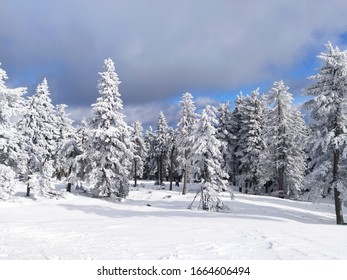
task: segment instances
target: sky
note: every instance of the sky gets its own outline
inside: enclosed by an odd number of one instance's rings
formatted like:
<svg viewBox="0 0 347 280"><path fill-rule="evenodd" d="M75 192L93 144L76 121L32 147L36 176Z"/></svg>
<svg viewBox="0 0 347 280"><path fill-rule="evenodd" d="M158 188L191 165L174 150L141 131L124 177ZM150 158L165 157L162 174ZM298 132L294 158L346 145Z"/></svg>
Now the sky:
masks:
<svg viewBox="0 0 347 280"><path fill-rule="evenodd" d="M315 74L320 63L316 56L326 49L324 45L329 41L343 49L347 49L347 0L183 0L31 0L0 0L0 63L9 76L8 87L28 86L28 95L34 94L38 83L47 78L54 104L67 103L72 118L77 121L90 115L90 106L98 96L97 84L105 59L110 57L115 63L117 73L121 81L120 90L124 104L124 112L129 123L139 119L144 125L155 124L161 109L170 123L177 119L179 98L186 92L191 92L198 107L208 104L216 105L229 100L232 104L241 89L245 95L260 86L260 93L268 91L275 80L284 80L299 103L304 99L303 90L308 84L307 76Z"/></svg>

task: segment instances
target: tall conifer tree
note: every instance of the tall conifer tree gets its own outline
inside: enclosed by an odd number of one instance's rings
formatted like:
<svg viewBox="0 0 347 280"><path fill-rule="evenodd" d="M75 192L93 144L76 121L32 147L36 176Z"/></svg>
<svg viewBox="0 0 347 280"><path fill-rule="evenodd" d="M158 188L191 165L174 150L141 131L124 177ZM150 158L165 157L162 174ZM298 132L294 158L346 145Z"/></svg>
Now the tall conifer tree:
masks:
<svg viewBox="0 0 347 280"><path fill-rule="evenodd" d="M252 188L254 192L258 192L263 182L260 167L262 155L265 145L262 132L263 126L264 105L263 101L259 96L259 91L258 89L252 92L251 96L247 96L239 108L240 118L240 126L237 155L240 161L239 172L239 177L240 181L247 189Z"/></svg>
<svg viewBox="0 0 347 280"><path fill-rule="evenodd" d="M56 140L58 133L58 129L56 125L55 113L55 109L51 101L48 84L46 78L37 87L36 93L28 99L26 112L18 124L18 128L24 140L22 144L26 152L28 158L27 165L26 179L28 180L27 189L27 195L29 197L32 189L37 196L46 196L54 193L54 186L51 181L54 172L53 163L53 159L57 146Z"/></svg>
<svg viewBox="0 0 347 280"><path fill-rule="evenodd" d="M26 88L17 88L11 89L6 86L5 82L8 78L6 72L0 67L0 199L6 199L12 196L14 192L15 180L17 174L21 174L23 169L25 168L25 154L20 147L21 140L20 136L15 128L15 124L11 120L11 118L18 115L24 105L24 101L22 96L26 93Z"/></svg>
<svg viewBox="0 0 347 280"><path fill-rule="evenodd" d="M147 150L145 142L143 138L143 134L142 133L143 129L141 124L138 120L133 124L132 133L132 140L134 147L134 156L132 166L132 171L134 182L135 188L137 185L137 179L142 177L144 170L144 165L147 154Z"/></svg>
<svg viewBox="0 0 347 280"><path fill-rule="evenodd" d="M157 130L155 142L155 149L157 164L157 181L159 185L162 185L165 177L168 175L168 161L169 155L170 137L170 133L168 125L165 117L162 111L161 111L159 115L159 117L157 125Z"/></svg>
<svg viewBox="0 0 347 280"><path fill-rule="evenodd" d="M308 178L311 179L311 183L315 188L317 192L323 195L329 194L333 192L335 202L336 218L337 224L343 224L342 201L347 199L347 182L346 178L347 170L346 160L347 154L347 63L347 51L342 51L329 42L326 46L328 52L319 54L318 58L324 61L325 65L320 69L318 74L309 77L316 82L311 86L307 88L307 95L315 97L306 103L306 107L311 111L311 117L313 121L311 127L312 133L309 139L309 148L311 156L310 169L313 170Z"/></svg>
<svg viewBox="0 0 347 280"><path fill-rule="evenodd" d="M293 95L288 92L288 88L282 80L278 82L274 82L273 86L267 95L266 100L269 108L266 112L265 132L266 150L266 160L264 173L268 172L270 180L274 181L277 189L282 191L290 197L297 198L300 190L303 186L304 175L306 167L306 156L304 150L304 144L306 139L307 129L300 111L292 106Z"/></svg>
<svg viewBox="0 0 347 280"><path fill-rule="evenodd" d="M180 102L181 109L180 114L177 130L177 147L178 159L183 175L183 189L182 194L186 194L188 191L188 185L187 185L191 178L192 172L193 156L193 152L192 148L194 141L194 135L198 118L198 117L195 111L196 110L195 105L193 101L193 96L188 92L182 95L182 99Z"/></svg>
<svg viewBox="0 0 347 280"><path fill-rule="evenodd" d="M89 132L85 147L86 177L94 195L102 197L114 195L121 198L126 197L129 191L129 177L133 156L133 147L130 134L130 129L124 120L125 116L121 112L123 105L118 87L120 83L118 76L115 71L114 62L109 58L104 61L105 72L98 73L101 77L98 83L98 87L100 96L92 106L93 110L93 115L89 123Z"/></svg>
<svg viewBox="0 0 347 280"><path fill-rule="evenodd" d="M218 125L218 121L216 117L216 109L208 104L203 111L195 132L196 140L193 146L194 170L195 176L202 179L201 189L198 193L200 200L199 207L204 210L213 211L217 211L225 209L226 207L222 201L218 197L218 192L222 191L225 187L223 179L228 177L227 173L222 169L221 164L223 157L221 151L221 146L225 144L218 139L216 126ZM190 207L192 207L194 200L192 204Z"/></svg>

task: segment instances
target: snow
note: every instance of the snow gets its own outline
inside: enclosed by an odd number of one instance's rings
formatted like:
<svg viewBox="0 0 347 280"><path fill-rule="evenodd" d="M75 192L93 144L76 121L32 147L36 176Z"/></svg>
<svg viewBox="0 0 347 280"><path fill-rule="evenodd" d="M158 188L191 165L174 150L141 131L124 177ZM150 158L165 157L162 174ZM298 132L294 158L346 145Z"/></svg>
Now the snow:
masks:
<svg viewBox="0 0 347 280"><path fill-rule="evenodd" d="M64 198L56 199L39 198L35 200L24 197L25 186L17 187L17 196L11 201L0 201L0 259L8 260L15 259L57 259L80 260L92 259L97 260L116 259L139 260L168 259L203 259L207 260L228 259L251 259L255 260L298 259L323 260L330 259L347 259L347 226L335 225L334 205L328 203L314 204L306 202L287 200L266 196L259 196L235 192L235 200L230 201L230 193L220 193L221 197L230 207L230 213L218 213L188 210L187 207L193 199L198 185L191 185L188 195L181 195L181 189L176 187L173 191L158 188L154 183L141 181L143 187L131 188L128 198L122 201L117 201L111 198L107 199L94 198L75 193L66 193Z"/></svg>

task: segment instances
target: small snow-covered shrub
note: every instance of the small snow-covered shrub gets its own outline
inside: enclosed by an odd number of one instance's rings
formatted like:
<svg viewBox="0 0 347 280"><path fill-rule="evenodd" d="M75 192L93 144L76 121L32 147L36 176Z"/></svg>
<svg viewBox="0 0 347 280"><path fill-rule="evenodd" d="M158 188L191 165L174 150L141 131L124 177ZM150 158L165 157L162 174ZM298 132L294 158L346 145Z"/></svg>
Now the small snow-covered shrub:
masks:
<svg viewBox="0 0 347 280"><path fill-rule="evenodd" d="M11 168L4 165L0 164L0 199L4 200L8 199L14 195L15 181L15 173Z"/></svg>
<svg viewBox="0 0 347 280"><path fill-rule="evenodd" d="M40 174L34 174L29 176L28 185L29 189L33 191L34 195L35 198L40 197L55 197L59 195L56 191L50 179L51 178L46 178Z"/></svg>
<svg viewBox="0 0 347 280"><path fill-rule="evenodd" d="M218 196L218 188L213 184L209 182L205 182L207 183L202 184L200 189L197 193L193 201L188 207L188 209L200 209L213 212L225 211L229 210L229 208ZM195 200L199 197L201 197L200 198L199 202Z"/></svg>

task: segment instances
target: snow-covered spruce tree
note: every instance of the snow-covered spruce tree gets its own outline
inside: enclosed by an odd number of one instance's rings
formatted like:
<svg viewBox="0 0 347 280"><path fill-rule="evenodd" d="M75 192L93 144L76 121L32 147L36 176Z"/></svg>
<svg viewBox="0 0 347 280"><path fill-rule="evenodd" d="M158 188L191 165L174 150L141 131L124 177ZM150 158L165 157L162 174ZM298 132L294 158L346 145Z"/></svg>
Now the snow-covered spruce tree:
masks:
<svg viewBox="0 0 347 280"><path fill-rule="evenodd" d="M300 111L292 106L293 95L288 92L289 87L285 86L284 81L275 82L266 97L266 102L269 107L266 111L265 119L264 134L266 145L266 163L264 167L269 175L269 180L273 181L277 190L282 190L288 197L297 198L300 190L303 187L304 175L306 168L306 155L304 151L304 144L307 134L307 129Z"/></svg>
<svg viewBox="0 0 347 280"><path fill-rule="evenodd" d="M77 157L83 153L82 145L81 140L75 129L72 125L73 121L69 117L67 113L66 115L65 109L68 105L63 104L56 106L57 113L56 116L56 124L59 129L58 134L57 147L54 159L54 164L56 176L60 181L64 177L67 181L67 186L66 190L71 193L71 187L78 179L77 172L78 174L78 162Z"/></svg>
<svg viewBox="0 0 347 280"><path fill-rule="evenodd" d="M64 148L66 149L65 153L71 156L71 161L72 167L68 182L72 182L76 181L76 190L80 190L84 192L90 191L89 190L88 186L82 184L88 180L88 175L93 167L93 164L90 162L94 159L86 156L86 152L87 144L91 137L92 133L89 127L89 121L86 119L82 119L81 125L77 127L76 132L73 138Z"/></svg>
<svg viewBox="0 0 347 280"><path fill-rule="evenodd" d="M18 129L23 138L22 146L26 153L27 157L26 173L24 178L27 182L27 196L30 196L31 190L33 191L36 196L49 196L55 193L54 186L51 181L54 172L53 163L53 157L57 148L56 143L58 132L58 128L56 127L55 110L51 102L48 84L45 78L37 87L36 93L32 96L28 98L26 111L23 117L18 124Z"/></svg>
<svg viewBox="0 0 347 280"><path fill-rule="evenodd" d="M239 182L237 181L240 170L240 159L237 153L239 151L241 142L240 140L241 136L240 134L241 128L241 116L240 107L241 109L245 100L241 92L237 97L234 110L232 112L230 119L230 124L228 127L230 131L230 139L229 137L231 155L229 159L231 167L227 168L231 172L229 180L233 185L237 185Z"/></svg>
<svg viewBox="0 0 347 280"><path fill-rule="evenodd" d="M134 181L134 185L136 188L137 184L137 179L142 177L144 169L144 164L147 154L147 148L145 142L143 138L143 129L141 124L138 120L133 124L132 135L132 140L134 147L134 156L132 166L132 172Z"/></svg>
<svg viewBox="0 0 347 280"><path fill-rule="evenodd" d="M16 130L13 122L11 122L11 117L17 116L20 111L24 106L24 102L22 95L26 93L26 88L17 88L11 89L6 87L5 82L8 78L6 72L0 67L0 199L6 199L12 196L14 192L16 174L21 174L25 165L25 155L21 149L20 144L21 140Z"/></svg>
<svg viewBox="0 0 347 280"><path fill-rule="evenodd" d="M309 167L312 171L308 177L308 182L316 192L322 195L329 195L333 190L335 203L336 219L337 224L344 224L342 208L342 201L347 199L347 180L344 178L347 173L346 157L347 157L347 97L347 51L342 51L335 47L329 42L326 46L328 52L319 54L318 58L324 61L325 65L320 69L319 73L309 78L316 81L313 85L307 88L307 95L315 97L304 105L311 111L312 124L311 125L312 133L308 139L311 162L310 160Z"/></svg>
<svg viewBox="0 0 347 280"><path fill-rule="evenodd" d="M54 159L55 175L59 181L66 175L64 156L62 156L62 147L65 146L66 142L70 140L74 136L75 131L72 125L73 121L69 117L64 109L68 106L64 104L56 105L56 125L58 132L56 142L57 148L55 152Z"/></svg>
<svg viewBox="0 0 347 280"><path fill-rule="evenodd" d="M87 181L94 195L101 197L114 195L118 197L123 198L127 196L129 191L129 178L133 157L133 145L131 140L130 129L124 120L125 116L121 112L123 105L118 88L120 82L115 71L114 62L109 58L104 61L105 72L98 73L101 77L98 83L98 88L100 96L92 106L93 110L93 115L89 123L89 137L86 142L84 158L83 161L87 164L84 168Z"/></svg>
<svg viewBox="0 0 347 280"><path fill-rule="evenodd" d="M260 166L265 145L262 134L263 124L264 101L258 97L259 93L259 89L257 89L251 93L251 96L247 96L239 109L241 125L239 133L240 137L239 136L238 150L236 154L240 160L239 173L239 180L241 184L246 187L246 191L250 186L256 194L258 192L262 183L262 176Z"/></svg>
<svg viewBox="0 0 347 280"><path fill-rule="evenodd" d="M0 107L0 124L7 124L11 123L11 117L16 116L22 111L24 105L24 101L22 96L26 93L27 89L28 88L22 87L12 89L8 88L5 83L8 78L6 71L0 67ZM1 62L0 65L1 67Z"/></svg>
<svg viewBox="0 0 347 280"><path fill-rule="evenodd" d="M183 174L183 187L182 194L186 194L188 191L188 187L187 183L190 181L192 173L193 155L193 151L192 149L194 141L194 135L198 118L198 116L195 112L196 108L193 101L193 96L188 92L183 94L182 99L180 103L181 108L179 120L177 126L177 145L178 161Z"/></svg>
<svg viewBox="0 0 347 280"><path fill-rule="evenodd" d="M169 128L165 117L162 111L161 111L159 115L159 119L158 119L156 136L155 147L154 146L156 156L157 164L157 183L162 186L165 177L168 175L168 161L169 151L170 139Z"/></svg>
<svg viewBox="0 0 347 280"><path fill-rule="evenodd" d="M155 132L154 132L152 127L151 126L146 130L145 137L145 142L147 153L147 154L144 166L144 171L143 178L146 179L155 180L156 177L157 179L157 158L155 149L156 143L156 139L157 137Z"/></svg>
<svg viewBox="0 0 347 280"><path fill-rule="evenodd" d="M78 134L75 133L70 135L65 141L61 143L61 145L58 150L59 152L58 156L56 157L57 161L60 161L60 170L65 178L67 182L66 190L71 193L72 189L72 186L76 183L81 179L80 174L80 170L81 162L79 162L79 158L83 153L83 147L81 141Z"/></svg>
<svg viewBox="0 0 347 280"><path fill-rule="evenodd" d="M11 167L7 166L3 164L0 164L0 200L6 200L14 196L15 190L15 184L16 174Z"/></svg>
<svg viewBox="0 0 347 280"><path fill-rule="evenodd" d="M179 173L178 169L179 167L177 155L177 130L170 128L169 131L169 167L168 165L169 173L170 186L169 188L170 190L174 189L172 187L174 179L178 177Z"/></svg>
<svg viewBox="0 0 347 280"><path fill-rule="evenodd" d="M232 114L230 110L230 104L229 102L223 103L219 105L218 110L218 122L219 124L217 128L217 138L221 141L225 143L225 145L222 145L222 149L221 152L223 156L222 168L227 172L230 180L232 180L234 168L233 159L234 140L235 136L233 134L233 127Z"/></svg>
<svg viewBox="0 0 347 280"><path fill-rule="evenodd" d="M218 197L218 192L219 192L226 188L222 179L228 176L226 172L221 167L221 163L223 159L221 151L222 142L217 139L217 130L215 126L219 125L216 116L216 109L208 104L203 111L195 132L195 138L196 140L193 146L194 162L193 168L195 172L195 176L202 179L201 189L199 191L191 204L188 208L192 208L197 197L200 196L199 208L210 211L219 211L228 208L224 204Z"/></svg>

